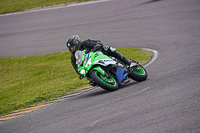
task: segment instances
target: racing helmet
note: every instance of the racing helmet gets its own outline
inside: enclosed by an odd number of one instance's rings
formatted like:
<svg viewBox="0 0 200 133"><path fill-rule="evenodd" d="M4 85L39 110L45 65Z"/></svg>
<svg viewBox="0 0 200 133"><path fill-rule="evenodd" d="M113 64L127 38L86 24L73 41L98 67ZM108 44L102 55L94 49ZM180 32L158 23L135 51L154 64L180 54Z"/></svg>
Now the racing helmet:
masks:
<svg viewBox="0 0 200 133"><path fill-rule="evenodd" d="M66 44L66 45L68 49L71 53L75 53L80 47L81 45L81 41L78 35L75 35L71 36L67 39Z"/></svg>

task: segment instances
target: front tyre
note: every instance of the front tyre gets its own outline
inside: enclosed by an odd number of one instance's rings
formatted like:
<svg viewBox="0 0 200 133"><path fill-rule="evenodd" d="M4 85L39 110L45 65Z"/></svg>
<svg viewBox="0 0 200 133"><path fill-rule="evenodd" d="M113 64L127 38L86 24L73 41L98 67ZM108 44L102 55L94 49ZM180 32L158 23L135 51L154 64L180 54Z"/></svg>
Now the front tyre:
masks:
<svg viewBox="0 0 200 133"><path fill-rule="evenodd" d="M138 64L138 65L130 69L132 69L132 70L131 74L130 72L128 76L132 79L139 82L143 81L147 79L148 75L144 67Z"/></svg>
<svg viewBox="0 0 200 133"><path fill-rule="evenodd" d="M108 91L116 91L118 88L118 84L116 80L112 77L108 78L103 75L97 71L95 70L93 70L90 75L93 80L95 83L96 84L103 88L104 89Z"/></svg>

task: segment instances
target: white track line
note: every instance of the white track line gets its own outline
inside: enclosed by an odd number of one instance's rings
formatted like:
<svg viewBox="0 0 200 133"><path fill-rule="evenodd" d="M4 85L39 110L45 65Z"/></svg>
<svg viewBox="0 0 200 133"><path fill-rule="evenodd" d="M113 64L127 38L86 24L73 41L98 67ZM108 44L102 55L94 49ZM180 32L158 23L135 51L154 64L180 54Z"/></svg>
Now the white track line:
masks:
<svg viewBox="0 0 200 133"><path fill-rule="evenodd" d="M109 116L102 118L96 121L92 124L89 126L93 126L99 122L99 121L109 119L109 118L117 116L123 113L124 112L119 112L119 113Z"/></svg>
<svg viewBox="0 0 200 133"><path fill-rule="evenodd" d="M151 64L157 59L158 55L158 51L147 48L144 48L142 49L153 53L153 56L151 60L150 59L150 63L149 61L146 65L143 66L145 67L149 66Z"/></svg>
<svg viewBox="0 0 200 133"><path fill-rule="evenodd" d="M149 89L150 87L150 86L136 93L129 95L125 97L119 98L115 100L102 104L92 107L93 108L89 108L86 110L90 110L104 106L112 103L120 101L125 99L139 94Z"/></svg>
<svg viewBox="0 0 200 133"><path fill-rule="evenodd" d="M84 5L97 3L101 2L112 1L110 0L98 0L96 1L92 1L80 3L68 5L67 7L77 6Z"/></svg>
<svg viewBox="0 0 200 133"><path fill-rule="evenodd" d="M31 11L21 12L12 13L4 14L0 15L0 18L2 16L6 16L13 15L22 14L34 12L45 11L49 10L58 9L69 7L78 6L91 4L103 2L110 1L112 0L98 0L96 1L91 1L85 2L74 4L70 4L66 6L56 7L44 9L35 10Z"/></svg>

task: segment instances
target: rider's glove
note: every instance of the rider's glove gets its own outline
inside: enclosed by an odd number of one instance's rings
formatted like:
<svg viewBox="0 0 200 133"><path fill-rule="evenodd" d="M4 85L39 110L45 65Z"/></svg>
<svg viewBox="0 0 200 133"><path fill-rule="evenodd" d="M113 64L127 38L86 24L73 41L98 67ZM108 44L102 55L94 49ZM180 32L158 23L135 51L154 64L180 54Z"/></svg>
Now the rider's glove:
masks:
<svg viewBox="0 0 200 133"><path fill-rule="evenodd" d="M106 46L105 45L104 50L108 50L110 47L111 46Z"/></svg>
<svg viewBox="0 0 200 133"><path fill-rule="evenodd" d="M98 42L90 52L93 52L101 50L103 47L103 45L102 44L98 44Z"/></svg>
<svg viewBox="0 0 200 133"><path fill-rule="evenodd" d="M116 48L114 48L110 46L105 46L104 49L105 50L107 51L108 50L112 52L116 52Z"/></svg>

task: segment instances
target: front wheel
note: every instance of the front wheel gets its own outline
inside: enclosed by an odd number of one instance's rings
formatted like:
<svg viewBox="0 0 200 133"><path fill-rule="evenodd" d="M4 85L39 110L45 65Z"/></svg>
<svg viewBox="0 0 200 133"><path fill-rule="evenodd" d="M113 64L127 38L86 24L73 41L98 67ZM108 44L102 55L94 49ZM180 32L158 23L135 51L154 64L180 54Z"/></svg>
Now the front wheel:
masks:
<svg viewBox="0 0 200 133"><path fill-rule="evenodd" d="M132 68L131 67L132 71L128 76L132 79L139 82L146 80L148 76L146 71L144 67L138 64L138 65Z"/></svg>
<svg viewBox="0 0 200 133"><path fill-rule="evenodd" d="M104 89L108 91L114 91L118 89L118 84L116 80L112 77L108 78L103 75L97 71L95 70L93 70L90 75L94 82L98 85Z"/></svg>

